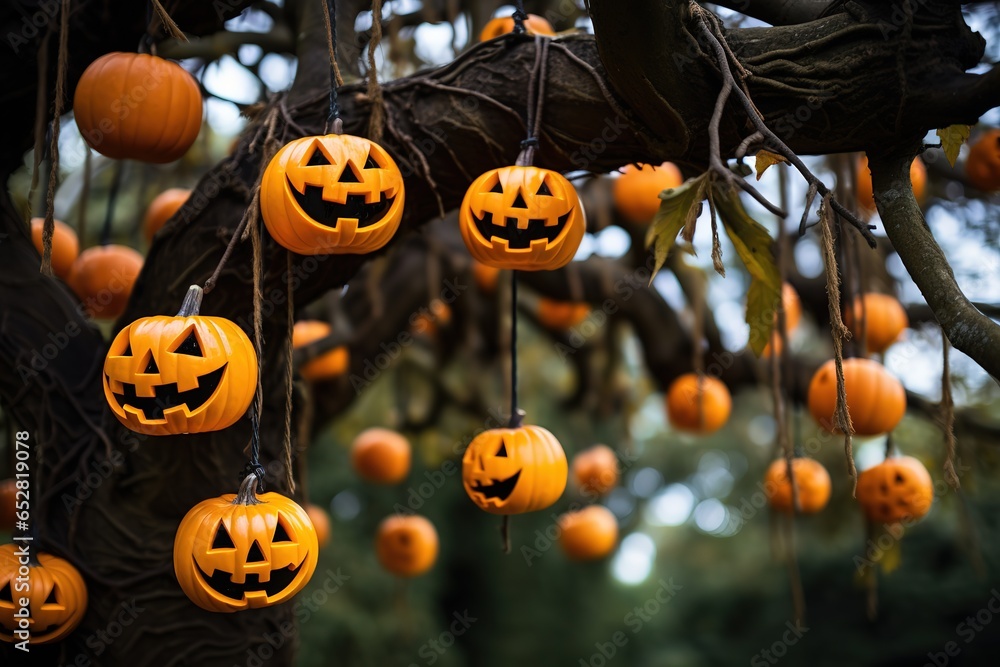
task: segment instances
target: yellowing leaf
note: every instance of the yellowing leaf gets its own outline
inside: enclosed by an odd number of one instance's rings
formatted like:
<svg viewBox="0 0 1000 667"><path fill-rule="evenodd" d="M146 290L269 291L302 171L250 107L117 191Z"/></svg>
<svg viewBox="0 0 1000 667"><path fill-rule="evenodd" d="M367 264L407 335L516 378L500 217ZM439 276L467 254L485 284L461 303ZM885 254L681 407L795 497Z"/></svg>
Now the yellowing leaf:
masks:
<svg viewBox="0 0 1000 667"><path fill-rule="evenodd" d="M889 574L899 567L902 561L902 552L900 540L894 539L888 548L883 551L879 560L879 564L881 571L885 574Z"/></svg>
<svg viewBox="0 0 1000 667"><path fill-rule="evenodd" d="M769 166L780 163L787 163L787 159L782 156L763 149L756 153L755 157L756 179L759 181L762 175Z"/></svg>
<svg viewBox="0 0 1000 667"><path fill-rule="evenodd" d="M693 226L701 210L701 205L708 183L708 171L700 176L689 180L680 186L662 192L659 196L662 200L660 207L655 215L647 233L645 242L647 248L654 244L655 264L650 281L662 267L682 228Z"/></svg>
<svg viewBox="0 0 1000 667"><path fill-rule="evenodd" d="M953 125L946 128L936 130L936 134L940 137L942 148L951 166L955 166L962 144L968 140L970 133L971 127L967 125Z"/></svg>

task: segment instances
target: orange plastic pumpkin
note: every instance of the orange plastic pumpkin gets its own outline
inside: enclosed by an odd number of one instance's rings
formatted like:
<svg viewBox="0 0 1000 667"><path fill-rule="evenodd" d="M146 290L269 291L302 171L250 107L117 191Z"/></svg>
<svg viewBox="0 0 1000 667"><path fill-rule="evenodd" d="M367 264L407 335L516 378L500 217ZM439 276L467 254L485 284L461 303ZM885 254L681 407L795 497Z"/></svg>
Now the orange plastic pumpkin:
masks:
<svg viewBox="0 0 1000 667"><path fill-rule="evenodd" d="M131 159L154 163L172 162L185 154L199 134L202 122L203 103L199 86L192 75L176 63L148 54L111 52L93 61L81 75L75 93L73 107L74 116L81 134L91 148L112 159Z"/></svg>
<svg viewBox="0 0 1000 667"><path fill-rule="evenodd" d="M669 421L676 429L701 434L707 434L715 432L727 422L732 406L731 395L725 384L713 377L703 376L701 384L697 373L688 373L680 376L671 383L666 398L666 405Z"/></svg>
<svg viewBox="0 0 1000 667"><path fill-rule="evenodd" d="M829 499L831 491L831 481L828 473L824 466L814 459L797 457L791 460L800 512L804 514L816 513L825 507ZM787 475L787 461L782 457L772 462L765 474L764 489L771 507L780 512L791 513L793 509L792 486Z"/></svg>
<svg viewBox="0 0 1000 667"><path fill-rule="evenodd" d="M379 524L376 540L376 554L380 563L388 572L405 577L413 577L423 574L431 568L436 560L439 549L438 535L434 525L425 517L418 515L394 515L386 518Z"/></svg>
<svg viewBox="0 0 1000 667"><path fill-rule="evenodd" d="M599 444L582 451L574 456L571 465L572 477L581 494L601 496L607 494L617 485L619 477L617 456L611 448L603 444Z"/></svg>
<svg viewBox="0 0 1000 667"><path fill-rule="evenodd" d="M323 508L318 505L311 503L307 503L305 509L315 529L318 543L321 548L328 544L331 536L331 523L329 515Z"/></svg>
<svg viewBox="0 0 1000 667"><path fill-rule="evenodd" d="M330 379L343 375L349 369L350 357L347 346L341 346L329 350L306 362L298 369L303 378L310 381L316 381ZM300 320L294 324L292 340L293 348L300 348L331 334L332 328L328 323L316 320Z"/></svg>
<svg viewBox="0 0 1000 667"><path fill-rule="evenodd" d="M618 539L618 522L613 513L607 508L601 505L591 505L579 510L566 513L560 516L558 520L560 546L570 559L578 561L586 561L604 558L614 550Z"/></svg>
<svg viewBox="0 0 1000 667"><path fill-rule="evenodd" d="M542 326L552 330L565 331L583 322L590 315L591 309L589 303L566 302L545 298L540 298L537 305L536 316Z"/></svg>
<svg viewBox="0 0 1000 667"><path fill-rule="evenodd" d="M13 544L0 545L0 640L12 643L26 641L31 645L39 645L59 641L68 635L78 626L86 611L88 596L84 581L77 569L66 560L46 553L38 553L35 547L29 547L31 553L37 554L37 562L27 564L22 571L20 547ZM22 617L22 598L27 600L28 617ZM27 632L22 622L27 621Z"/></svg>
<svg viewBox="0 0 1000 667"><path fill-rule="evenodd" d="M79 242L76 232L68 225L59 219L54 219L54 226L51 251L51 264L54 275L64 281L68 279L73 264L79 254ZM43 232L44 218L36 217L31 219L31 234L34 245L40 256L43 252Z"/></svg>
<svg viewBox="0 0 1000 667"><path fill-rule="evenodd" d="M973 186L985 192L992 192L1000 190L1000 129L995 128L984 132L970 148L965 163L966 178Z"/></svg>
<svg viewBox="0 0 1000 667"><path fill-rule="evenodd" d="M291 141L277 152L265 170L260 191L261 213L270 234L278 243L296 253L306 255L329 254L363 254L372 252L386 245L395 233L402 217L404 202L404 184L402 174L392 157L378 144L358 136L330 134L323 136L309 136Z"/></svg>
<svg viewBox="0 0 1000 667"><path fill-rule="evenodd" d="M558 172L531 166L508 166L486 172L477 178L467 190L459 211L459 227L468 250L474 259L495 268L525 270L550 270L560 268L571 261L579 246L585 231L585 221L581 202L573 185Z"/></svg>
<svg viewBox="0 0 1000 667"><path fill-rule="evenodd" d="M109 244L89 248L80 253L71 268L67 283L80 300L86 312L94 318L113 319L124 313L134 284L142 268L144 260L142 255L133 249L123 245Z"/></svg>
<svg viewBox="0 0 1000 667"><path fill-rule="evenodd" d="M315 570L319 551L316 531L305 509L286 496L273 492L256 495L256 477L250 474L243 483L238 494L228 494L204 500L191 509L180 522L174 541L173 562L176 578L187 597L202 609L218 612L233 612L270 606L283 603L305 587Z"/></svg>
<svg viewBox="0 0 1000 667"><path fill-rule="evenodd" d="M636 165L628 164L621 169L621 175L613 180L612 195L616 209L622 217L634 223L649 223L659 209L661 202L659 195L662 191L680 186L683 182L683 177L677 166L670 162L664 162L658 167L645 164Z"/></svg>
<svg viewBox="0 0 1000 667"><path fill-rule="evenodd" d="M870 215L877 211L873 193L873 185L866 155L861 154L857 161L856 186L855 194L859 208ZM910 177L915 198L921 206L925 202L927 174L925 165L918 156L911 162Z"/></svg>
<svg viewBox="0 0 1000 667"><path fill-rule="evenodd" d="M906 395L902 384L876 361L862 358L850 358L843 361L847 406L855 434L862 436L878 435L891 431L904 416L906 407ZM819 425L830 432L839 432L833 425L837 396L837 384L835 360L829 360L816 371L810 383L808 394L808 401L810 412Z"/></svg>
<svg viewBox="0 0 1000 667"><path fill-rule="evenodd" d="M103 386L107 401L118 420L131 430L150 435L165 435L220 430L231 425L244 415L254 395L257 382L258 365L254 346L240 327L228 319L198 315L202 292L200 287L192 286L177 316L154 316L139 319L122 329L112 342L105 360Z"/></svg>
<svg viewBox="0 0 1000 667"><path fill-rule="evenodd" d="M798 326L801 320L802 308L798 293L790 283L783 282L781 295L785 318L786 336L791 334ZM777 328L779 314L775 313L774 318L775 326L768 342L763 350L762 355L766 357L770 356L772 351L781 354L781 338Z"/></svg>
<svg viewBox="0 0 1000 667"><path fill-rule="evenodd" d="M475 437L468 446L463 457L462 476L466 493L480 509L493 514L504 515L524 513L546 508L559 499L565 489L568 473L567 459L560 443L549 431L539 426L530 425L487 430Z"/></svg>
<svg viewBox="0 0 1000 667"><path fill-rule="evenodd" d="M908 317L904 308L896 298L887 294L870 292L864 294L862 298L855 298L851 307L844 314L844 320L855 338L860 340L862 333L862 321L864 321L865 340L869 352L881 353L898 340L909 324Z"/></svg>
<svg viewBox="0 0 1000 667"><path fill-rule="evenodd" d="M924 516L930 509L933 499L933 481L926 467L918 459L908 456L890 458L860 473L858 477L856 496L865 514L871 521L879 523L894 523L906 520L915 520Z"/></svg>
<svg viewBox="0 0 1000 667"><path fill-rule="evenodd" d="M480 41L484 42L502 35L513 32L515 25L513 17L498 17L489 21L484 27L480 34ZM551 24L543 17L533 14L528 14L524 22L526 34L531 35L554 36L555 32Z"/></svg>
<svg viewBox="0 0 1000 667"><path fill-rule="evenodd" d="M188 199L192 191L185 188L169 188L158 195L151 201L144 215L144 229L147 242L151 241L156 233L184 204Z"/></svg>
<svg viewBox="0 0 1000 667"><path fill-rule="evenodd" d="M472 265L473 278L476 283L478 288L485 294L491 295L495 293L499 277L500 269L473 260Z"/></svg>
<svg viewBox="0 0 1000 667"><path fill-rule="evenodd" d="M17 491L15 479L5 479L0 481L0 531L10 531L14 529L16 514L15 516L16 493Z"/></svg>
<svg viewBox="0 0 1000 667"><path fill-rule="evenodd" d="M451 308L443 301L439 299L433 299L427 308L423 308L411 317L411 329L414 333L432 336L437 333L439 326L446 326L451 322L452 316Z"/></svg>
<svg viewBox="0 0 1000 667"><path fill-rule="evenodd" d="M395 484L404 480L409 474L412 456L410 443L402 434L386 428L372 427L363 431L356 436L351 445L351 463L356 473L363 479L369 482L384 484Z"/></svg>

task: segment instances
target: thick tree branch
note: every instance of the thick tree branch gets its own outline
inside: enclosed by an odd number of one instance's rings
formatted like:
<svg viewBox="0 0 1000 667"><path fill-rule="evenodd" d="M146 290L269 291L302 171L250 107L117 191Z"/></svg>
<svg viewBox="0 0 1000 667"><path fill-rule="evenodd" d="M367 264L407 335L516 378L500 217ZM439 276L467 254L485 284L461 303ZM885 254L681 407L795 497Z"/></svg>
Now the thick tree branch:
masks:
<svg viewBox="0 0 1000 667"><path fill-rule="evenodd" d="M824 16L843 4L843 0L722 0L724 1L711 3L760 20L775 26L800 24L815 20Z"/></svg>

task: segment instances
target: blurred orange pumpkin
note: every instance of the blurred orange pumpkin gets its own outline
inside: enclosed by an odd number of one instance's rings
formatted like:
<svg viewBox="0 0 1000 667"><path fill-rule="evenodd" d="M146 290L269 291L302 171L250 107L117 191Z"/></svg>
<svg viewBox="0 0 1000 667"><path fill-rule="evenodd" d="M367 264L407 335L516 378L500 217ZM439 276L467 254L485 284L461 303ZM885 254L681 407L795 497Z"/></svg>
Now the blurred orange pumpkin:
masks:
<svg viewBox="0 0 1000 667"><path fill-rule="evenodd" d="M887 294L869 292L860 297L856 297L851 306L844 314L844 322L850 329L854 338L860 340L862 333L862 321L864 321L865 342L869 352L881 353L898 340L909 324L905 309L895 297Z"/></svg>
<svg viewBox="0 0 1000 667"><path fill-rule="evenodd" d="M601 559L611 553L617 544L618 536L618 522L613 513L607 508L601 505L591 505L579 510L566 513L558 518L559 542L563 550L570 559L580 561Z"/></svg>
<svg viewBox="0 0 1000 667"><path fill-rule="evenodd" d="M683 177L678 167L670 162L664 162L659 167L643 164L638 166L631 164L625 165L621 170L621 175L613 180L612 192L614 203L619 215L633 223L649 223L659 208L661 201L659 194L664 190L680 186L683 182Z"/></svg>
<svg viewBox="0 0 1000 667"><path fill-rule="evenodd" d="M602 444L597 444L574 455L571 465L571 473L577 487L585 495L594 494L600 496L607 494L617 485L619 476L617 455L611 448Z"/></svg>
<svg viewBox="0 0 1000 667"><path fill-rule="evenodd" d="M800 512L806 514L818 512L826 506L831 492L831 482L828 472L822 464L811 458L796 457L791 461ZM764 489L771 507L782 512L791 513L793 509L792 486L787 475L787 461L782 457L772 462L765 474Z"/></svg>
<svg viewBox="0 0 1000 667"><path fill-rule="evenodd" d="M494 294L496 289L499 278L500 269L490 266L478 261L472 260L472 271L474 280L480 290L485 294Z"/></svg>
<svg viewBox="0 0 1000 667"><path fill-rule="evenodd" d="M559 331L565 331L583 322L591 312L591 308L589 304L581 302L567 302L544 298L540 298L537 305L536 316L541 324L548 329Z"/></svg>
<svg viewBox="0 0 1000 667"><path fill-rule="evenodd" d="M180 209L190 196L192 190L183 188L169 188L155 197L148 206L144 215L144 229L147 242L151 241L154 236L165 223L169 219Z"/></svg>
<svg viewBox="0 0 1000 667"><path fill-rule="evenodd" d="M906 408L906 395L903 385L876 361L863 358L850 358L843 361L845 391L848 411L855 435L866 436L883 434L892 430L904 416ZM818 369L811 380L808 391L808 402L810 413L820 426L830 432L839 432L834 426L834 415L837 399L837 382L835 360L831 359Z"/></svg>
<svg viewBox="0 0 1000 667"><path fill-rule="evenodd" d="M781 295L782 303L785 314L785 326L786 336L790 335L798 326L801 320L802 308L801 301L795 288L789 282L783 282ZM781 354L781 337L777 329L778 315L776 312L774 316L775 327L768 342L761 354L766 357L770 356L773 349L776 353Z"/></svg>
<svg viewBox="0 0 1000 667"><path fill-rule="evenodd" d="M311 381L328 380L342 375L349 369L350 357L347 346L341 346L329 350L306 362L298 370L304 379ZM292 340L293 348L300 348L329 335L332 329L328 323L317 320L300 320L294 324Z"/></svg>
<svg viewBox="0 0 1000 667"><path fill-rule="evenodd" d="M379 562L387 571L400 576L411 577L423 574L432 567L438 555L439 545L437 532L433 524L425 517L418 515L394 515L384 519L379 525L376 540L376 551Z"/></svg>
<svg viewBox="0 0 1000 667"><path fill-rule="evenodd" d="M54 226L51 253L51 265L54 275L64 281L68 279L73 264L79 253L79 242L76 232L68 225L59 219L54 219ZM39 254L43 255L43 245L42 241L44 218L36 217L31 219L31 230L32 240Z"/></svg>
<svg viewBox="0 0 1000 667"><path fill-rule="evenodd" d="M114 244L92 246L81 253L72 265L67 283L80 300L86 311L94 318L114 319L123 313L130 297L133 286L143 266L143 256L130 247Z"/></svg>
<svg viewBox="0 0 1000 667"><path fill-rule="evenodd" d="M703 375L700 390L698 373L687 373L676 378L669 387L666 399L667 414L671 424L678 429L700 434L707 434L715 432L725 424L730 414L732 405L730 392L724 383L713 377Z"/></svg>
<svg viewBox="0 0 1000 667"><path fill-rule="evenodd" d="M451 308L443 301L439 299L433 299L428 307L423 308L417 313L411 316L410 320L412 332L419 334L425 334L429 336L433 336L438 332L439 326L446 326L451 322L452 316Z"/></svg>
<svg viewBox="0 0 1000 667"><path fill-rule="evenodd" d="M353 468L362 479L373 483L394 484L404 480L409 473L411 462L411 447L409 442L404 436L393 430L377 427L373 427L363 431L355 437L351 447L351 460Z"/></svg>
<svg viewBox="0 0 1000 667"><path fill-rule="evenodd" d="M1000 190L1000 129L993 128L983 133L971 146L965 162L966 179L975 187L985 192L992 192Z"/></svg>
<svg viewBox="0 0 1000 667"><path fill-rule="evenodd" d="M480 41L484 42L502 35L513 32L515 24L513 17L498 17L489 21L484 27L480 35ZM552 26L544 17L533 14L528 14L524 22L524 26L528 35L536 35L551 36L556 35Z"/></svg>
<svg viewBox="0 0 1000 667"><path fill-rule="evenodd" d="M318 505L309 502L305 507L306 512L312 522L315 529L318 543L321 547L325 545L329 542L331 535L331 524L329 515L323 508Z"/></svg>
<svg viewBox="0 0 1000 667"><path fill-rule="evenodd" d="M856 496L865 514L871 521L881 523L894 523L905 520L915 520L924 516L930 509L933 499L933 484L931 476L925 466L918 459L908 456L891 457L859 474L857 485Z"/></svg>

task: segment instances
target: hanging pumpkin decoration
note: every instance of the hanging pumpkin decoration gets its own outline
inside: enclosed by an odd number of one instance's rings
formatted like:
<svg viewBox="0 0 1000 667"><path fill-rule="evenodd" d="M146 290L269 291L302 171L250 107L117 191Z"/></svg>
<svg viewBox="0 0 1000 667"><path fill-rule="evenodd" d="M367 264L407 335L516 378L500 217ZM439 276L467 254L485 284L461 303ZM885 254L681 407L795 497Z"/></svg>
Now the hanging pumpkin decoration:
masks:
<svg viewBox="0 0 1000 667"><path fill-rule="evenodd" d="M346 373L349 368L350 358L347 346L340 346L331 349L306 362L299 367L299 374L308 381L317 381L333 379ZM330 335L332 328L328 323L317 320L300 320L294 324L292 339L293 349L297 349Z"/></svg>
<svg viewBox="0 0 1000 667"><path fill-rule="evenodd" d="M88 598L86 586L78 570L66 560L46 553L37 553L37 561L24 566L19 561L18 547L13 544L0 545L0 640L13 643L28 640L31 645L55 642L64 638L78 626L86 611ZM23 618L22 598L27 598L28 618ZM26 629L21 623L27 619L29 636L17 635Z"/></svg>
<svg viewBox="0 0 1000 667"><path fill-rule="evenodd" d="M831 482L828 472L822 464L811 458L797 457L792 459L792 469L795 480L795 486L800 512L804 514L817 513L825 507L829 499L831 491ZM780 512L791 513L793 509L792 487L787 474L787 462L785 458L777 458L768 468L765 475L764 488L770 506Z"/></svg>
<svg viewBox="0 0 1000 667"><path fill-rule="evenodd" d="M606 495L617 485L619 477L617 456L611 448L602 444L598 444L580 452L574 456L571 465L571 475L580 493L586 496L596 495L601 496Z"/></svg>
<svg viewBox="0 0 1000 667"><path fill-rule="evenodd" d="M54 225L51 250L51 265L54 275L65 282L69 276L74 262L79 254L79 242L76 232L62 220L54 219ZM43 255L43 234L44 218L40 217L31 218L31 234L33 243L39 254Z"/></svg>
<svg viewBox="0 0 1000 667"><path fill-rule="evenodd" d="M613 513L607 508L601 505L591 505L582 509L562 514L558 520L560 546L570 559L578 561L596 560L603 558L612 552L618 541L618 522Z"/></svg>
<svg viewBox="0 0 1000 667"><path fill-rule="evenodd" d="M933 481L927 469L918 459L908 456L891 457L859 474L857 483L856 496L865 514L872 522L889 524L907 520L916 520L924 516L930 509L933 499Z"/></svg>
<svg viewBox="0 0 1000 667"><path fill-rule="evenodd" d="M411 318L411 330L417 334L422 334L433 337L438 331L439 326L446 326L451 322L452 316L452 312L450 307L446 303L439 299L432 300L427 308L423 308Z"/></svg>
<svg viewBox="0 0 1000 667"><path fill-rule="evenodd" d="M125 310L135 282L142 268L144 260L142 255L130 247L114 244L92 246L83 251L72 264L67 284L80 300L85 310L91 317L103 319L114 319L121 315Z"/></svg>
<svg viewBox="0 0 1000 667"><path fill-rule="evenodd" d="M869 215L874 214L877 210L874 198L872 181L867 156L862 153L858 158L856 170L855 195L860 209ZM913 191L916 201L922 206L925 200L927 175L925 166L918 156L911 164L910 178Z"/></svg>
<svg viewBox="0 0 1000 667"><path fill-rule="evenodd" d="M16 481L13 479L0 480L0 531L12 531L15 525L16 513Z"/></svg>
<svg viewBox="0 0 1000 667"><path fill-rule="evenodd" d="M258 368L254 346L240 327L228 319L198 315L203 290L192 285L177 316L154 316L139 319L122 329L111 343L104 366L104 393L113 413L128 429L149 435L165 435L213 431L227 428L243 416L250 404L256 388Z"/></svg>
<svg viewBox="0 0 1000 667"><path fill-rule="evenodd" d="M677 166L670 162L665 162L658 166L643 164L635 165L629 164L622 167L620 176L613 180L612 193L614 204L618 214L630 222L644 224L649 223L659 209L661 202L659 196L662 191L683 185L683 177Z"/></svg>
<svg viewBox="0 0 1000 667"><path fill-rule="evenodd" d="M727 422L732 406L731 395L726 385L713 377L703 375L700 382L698 373L687 373L676 378L669 387L666 399L667 412L670 423L679 430L700 434L709 434L715 432Z"/></svg>
<svg viewBox="0 0 1000 667"><path fill-rule="evenodd" d="M151 242L154 236L165 223L181 208L191 195L192 190L184 188L169 188L155 197L148 206L144 215L143 223L145 235L147 242Z"/></svg>
<svg viewBox="0 0 1000 667"><path fill-rule="evenodd" d="M468 250L474 259L494 268L524 270L552 270L560 268L571 261L579 246L585 231L585 221L581 202L573 185L560 173L532 166L507 166L484 173L473 182L467 191L460 208L459 227Z"/></svg>
<svg viewBox="0 0 1000 667"><path fill-rule="evenodd" d="M381 146L362 137L339 134L329 134L324 136L308 136L289 142L276 153L265 170L260 191L261 213L270 234L279 244L296 253L306 255L331 254L366 254L382 248L394 235L401 221L404 203L404 184L402 175L394 160Z"/></svg>
<svg viewBox="0 0 1000 667"><path fill-rule="evenodd" d="M985 131L971 146L965 161L965 171L968 182L979 190L990 193L1000 190L1000 129L995 128Z"/></svg>
<svg viewBox="0 0 1000 667"><path fill-rule="evenodd" d="M312 503L308 503L305 508L306 512L310 519L316 532L318 545L322 547L326 546L329 542L331 535L331 523L329 515L323 508L318 505Z"/></svg>
<svg viewBox="0 0 1000 667"><path fill-rule="evenodd" d="M488 295L493 295L496 291L496 289L499 278L500 269L472 260L472 270L473 278L481 292Z"/></svg>
<svg viewBox="0 0 1000 667"><path fill-rule="evenodd" d="M389 572L406 578L421 575L430 569L436 560L439 548L438 534L434 526L426 517L418 515L394 515L386 518L379 524L376 540L376 553L380 564Z"/></svg>
<svg viewBox="0 0 1000 667"><path fill-rule="evenodd" d="M802 309L800 297L794 287L789 282L783 282L781 295L783 308L785 315L785 324L786 336L791 334L798 326L801 320ZM773 353L781 354L781 337L777 329L778 319L777 311L774 316L774 328L761 356L768 357Z"/></svg>
<svg viewBox="0 0 1000 667"><path fill-rule="evenodd" d="M466 493L480 509L493 514L506 515L523 513L543 509L553 504L565 490L568 474L567 460L561 444L549 431L538 425L520 426L483 431L470 442L463 457L462 476Z"/></svg>
<svg viewBox="0 0 1000 667"><path fill-rule="evenodd" d="M543 326L553 331L566 331L578 325L588 317L591 311L590 304L582 302L566 302L545 298L540 298L537 305L536 317Z"/></svg>
<svg viewBox="0 0 1000 667"><path fill-rule="evenodd" d="M480 34L480 41L485 42L505 34L513 32L515 24L513 17L498 17L491 20L485 25ZM525 33L531 35L554 36L555 32L549 21L537 14L528 14L524 21Z"/></svg>
<svg viewBox="0 0 1000 667"><path fill-rule="evenodd" d="M869 352L882 353L899 339L909 324L907 312L896 298L887 294L869 292L854 300L851 307L844 314L844 321L851 331L854 338L860 340L862 333L862 322L864 322L864 338Z"/></svg>
<svg viewBox="0 0 1000 667"><path fill-rule="evenodd" d="M401 433L385 428L373 427L363 431L356 436L351 446L351 463L356 473L365 481L382 484L395 484L404 480L409 473L411 462L411 447L409 442Z"/></svg>
<svg viewBox="0 0 1000 667"><path fill-rule="evenodd" d="M231 612L280 604L304 588L313 574L317 563L319 549L316 531L305 509L286 496L273 492L256 495L256 475L250 474L242 483L239 492L205 500L191 509L181 521L175 537L173 560L175 574L182 589L191 601L207 611Z"/></svg>
<svg viewBox="0 0 1000 667"><path fill-rule="evenodd" d="M203 103L199 86L192 75L176 63L148 54L111 52L93 61L81 75L74 95L73 112L79 131L89 146L101 154L114 159L131 159L153 163L169 163L183 156L198 137L202 123Z"/></svg>
<svg viewBox="0 0 1000 667"><path fill-rule="evenodd" d="M906 395L902 384L876 361L863 358L850 358L843 361L844 378L847 407L855 434L861 436L872 436L890 432L904 416L906 408ZM839 432L834 426L834 415L837 399L837 382L835 360L829 360L815 372L808 389L808 403L810 412L821 427L830 432Z"/></svg>

